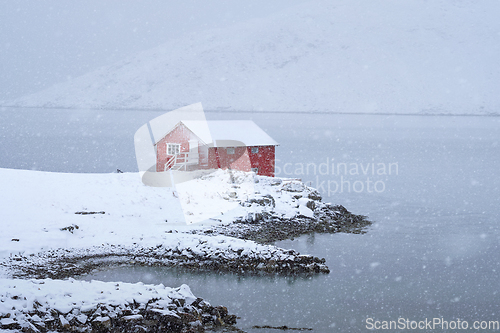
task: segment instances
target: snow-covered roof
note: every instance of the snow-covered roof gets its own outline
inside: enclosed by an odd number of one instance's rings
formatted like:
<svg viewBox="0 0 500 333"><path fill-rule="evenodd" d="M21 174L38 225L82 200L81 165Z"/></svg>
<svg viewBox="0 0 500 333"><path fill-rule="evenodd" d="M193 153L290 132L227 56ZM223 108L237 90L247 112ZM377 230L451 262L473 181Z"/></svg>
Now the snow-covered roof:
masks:
<svg viewBox="0 0 500 333"><path fill-rule="evenodd" d="M252 120L229 120L207 121L187 120L181 122L205 143L210 145L212 142L214 147L256 146L278 145L278 143L273 139L257 125Z"/></svg>

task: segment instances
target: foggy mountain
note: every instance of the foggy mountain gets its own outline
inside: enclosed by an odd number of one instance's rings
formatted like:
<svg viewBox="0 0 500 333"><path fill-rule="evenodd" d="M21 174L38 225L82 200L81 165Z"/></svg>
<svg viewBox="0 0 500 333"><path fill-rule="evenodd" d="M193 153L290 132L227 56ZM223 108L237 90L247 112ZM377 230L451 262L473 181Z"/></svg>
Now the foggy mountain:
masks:
<svg viewBox="0 0 500 333"><path fill-rule="evenodd" d="M431 1L421 0L394 1L386 0L337 0L308 2L271 16L242 22L229 29L220 29L188 34L116 63L6 104L22 106L88 108L171 109L201 101L206 110L291 111L320 111L357 113L497 113L500 109L500 38L500 1L435 0Z"/></svg>

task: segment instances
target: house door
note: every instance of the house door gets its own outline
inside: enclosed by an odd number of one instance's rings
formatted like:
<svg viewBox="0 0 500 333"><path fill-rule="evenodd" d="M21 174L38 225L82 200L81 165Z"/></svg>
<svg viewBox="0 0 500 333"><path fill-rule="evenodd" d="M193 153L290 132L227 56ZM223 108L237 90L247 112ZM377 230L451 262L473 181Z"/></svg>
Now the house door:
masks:
<svg viewBox="0 0 500 333"><path fill-rule="evenodd" d="M188 155L187 160L189 164L199 164L199 159L198 144L199 146L198 140L189 140L189 151Z"/></svg>

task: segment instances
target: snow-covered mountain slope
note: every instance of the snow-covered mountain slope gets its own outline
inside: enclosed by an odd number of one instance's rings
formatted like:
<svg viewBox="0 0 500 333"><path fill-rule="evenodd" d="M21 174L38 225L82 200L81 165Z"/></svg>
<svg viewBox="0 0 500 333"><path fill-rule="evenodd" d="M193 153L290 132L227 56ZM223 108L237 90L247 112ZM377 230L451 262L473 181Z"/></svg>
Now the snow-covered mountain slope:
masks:
<svg viewBox="0 0 500 333"><path fill-rule="evenodd" d="M206 109L294 111L371 112L406 113L497 113L500 109L500 22L497 17L500 10L500 2L495 0L476 1L462 0L413 0L401 1L379 0L336 0L332 1L311 1L270 17L240 23L230 30L215 30L185 36L117 63L12 102L22 106L45 106L113 108L158 108L171 109L201 101Z"/></svg>

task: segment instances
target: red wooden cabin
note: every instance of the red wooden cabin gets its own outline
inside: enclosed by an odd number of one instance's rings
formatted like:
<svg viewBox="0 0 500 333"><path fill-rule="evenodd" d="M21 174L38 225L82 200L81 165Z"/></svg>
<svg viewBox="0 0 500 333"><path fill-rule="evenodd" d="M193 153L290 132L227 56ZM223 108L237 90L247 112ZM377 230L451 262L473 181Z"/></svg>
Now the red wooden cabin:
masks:
<svg viewBox="0 0 500 333"><path fill-rule="evenodd" d="M156 155L156 171L160 172L168 170L181 170L214 169L219 168L246 171L253 171L260 175L273 177L275 170L275 146L279 144L252 121L232 121L228 120L220 121L194 121L180 121L167 133L155 143Z"/></svg>

